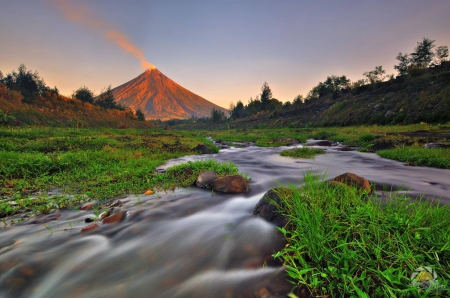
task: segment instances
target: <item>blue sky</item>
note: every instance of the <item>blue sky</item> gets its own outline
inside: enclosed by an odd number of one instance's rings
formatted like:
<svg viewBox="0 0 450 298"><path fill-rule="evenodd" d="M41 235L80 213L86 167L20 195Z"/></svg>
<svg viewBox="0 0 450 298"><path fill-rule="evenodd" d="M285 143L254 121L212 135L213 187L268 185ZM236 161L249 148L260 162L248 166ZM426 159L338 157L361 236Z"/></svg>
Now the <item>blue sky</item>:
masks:
<svg viewBox="0 0 450 298"><path fill-rule="evenodd" d="M142 51L147 60L174 81L208 100L225 107L238 100L245 102L259 94L262 84L267 80L275 98L284 101L292 101L297 94L305 95L312 87L330 75L345 75L352 80L362 79L362 73L380 65L389 73L396 73L393 67L398 52L412 52L418 41L425 37L436 40L435 45L450 45L450 0L335 1L271 0L196 0L184 1L158 0L154 1L134 0L125 1L105 0L58 1L54 0L0 0L0 70L6 74L23 63L30 69L37 70L49 86L57 86L65 96L84 85L97 92L110 84L115 87L132 79L143 72L139 60L106 38L98 28L86 26L68 19L55 3L67 2L74 7L84 7L89 10L85 17L89 20L100 20L127 36L132 43Z"/></svg>

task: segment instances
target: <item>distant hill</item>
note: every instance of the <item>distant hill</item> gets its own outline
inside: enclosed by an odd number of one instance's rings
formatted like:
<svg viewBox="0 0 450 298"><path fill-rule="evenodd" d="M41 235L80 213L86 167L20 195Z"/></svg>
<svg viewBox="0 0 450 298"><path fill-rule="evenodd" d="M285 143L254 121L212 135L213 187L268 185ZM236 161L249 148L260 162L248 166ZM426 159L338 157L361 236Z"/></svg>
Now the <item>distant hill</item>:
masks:
<svg viewBox="0 0 450 298"><path fill-rule="evenodd" d="M40 96L36 98L30 103L22 103L22 96L19 92L8 90L5 85L0 83L0 125L11 125L15 126L32 125L46 126L69 127L100 127L123 128L127 127L134 128L151 128L155 126L147 121L138 121L132 111L128 110L107 109L84 102L46 91Z"/></svg>
<svg viewBox="0 0 450 298"><path fill-rule="evenodd" d="M124 84L112 89L116 102L120 104L131 108L134 110L141 109L147 119L159 119L163 120L174 119L187 119L192 116L199 117L211 117L211 112L213 108L222 111L228 116L228 110L217 105L199 96L184 88L166 76L155 68L146 71L132 80Z"/></svg>

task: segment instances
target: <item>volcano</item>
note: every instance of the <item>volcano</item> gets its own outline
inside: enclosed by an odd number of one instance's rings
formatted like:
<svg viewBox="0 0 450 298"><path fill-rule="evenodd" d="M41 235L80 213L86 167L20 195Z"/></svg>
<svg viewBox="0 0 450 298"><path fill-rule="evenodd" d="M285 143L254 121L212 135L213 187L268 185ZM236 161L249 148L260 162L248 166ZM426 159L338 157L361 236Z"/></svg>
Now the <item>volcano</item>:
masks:
<svg viewBox="0 0 450 298"><path fill-rule="evenodd" d="M228 116L228 110L217 105L197 95L181 86L166 76L157 69L153 68L146 71L132 80L111 90L117 102L118 103L136 110L141 109L147 119L159 119L163 120L174 119L187 119L192 116L199 117L211 117L212 108L222 111Z"/></svg>

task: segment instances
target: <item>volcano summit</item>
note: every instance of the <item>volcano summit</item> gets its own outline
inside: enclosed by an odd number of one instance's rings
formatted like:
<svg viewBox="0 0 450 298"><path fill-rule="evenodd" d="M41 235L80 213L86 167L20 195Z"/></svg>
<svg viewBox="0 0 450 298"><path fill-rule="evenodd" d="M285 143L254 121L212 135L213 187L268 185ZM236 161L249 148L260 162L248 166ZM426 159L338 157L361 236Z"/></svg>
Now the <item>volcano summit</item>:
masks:
<svg viewBox="0 0 450 298"><path fill-rule="evenodd" d="M210 117L213 108L222 111L227 115L228 110L212 103L184 88L166 76L157 69L153 68L147 70L139 76L128 82L113 89L112 91L117 103L127 106L135 110L141 109L147 119L159 119L163 120L174 119L187 119L192 116L199 117Z"/></svg>

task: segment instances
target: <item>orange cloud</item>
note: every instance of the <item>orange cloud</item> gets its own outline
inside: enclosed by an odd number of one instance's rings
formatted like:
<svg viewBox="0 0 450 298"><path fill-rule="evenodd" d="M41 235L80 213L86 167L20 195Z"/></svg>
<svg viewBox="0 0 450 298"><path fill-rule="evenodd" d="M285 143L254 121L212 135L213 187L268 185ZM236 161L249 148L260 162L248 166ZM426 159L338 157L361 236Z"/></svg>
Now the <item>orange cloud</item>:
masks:
<svg viewBox="0 0 450 298"><path fill-rule="evenodd" d="M140 62L143 69L152 69L156 67L146 60L142 50L132 43L128 36L116 29L115 29L113 25L102 19L97 15L90 8L85 5L79 5L75 7L71 1L65 0L52 0L51 2L60 10L61 10L67 19L81 26L87 27L89 29L95 29L109 40L137 58Z"/></svg>

